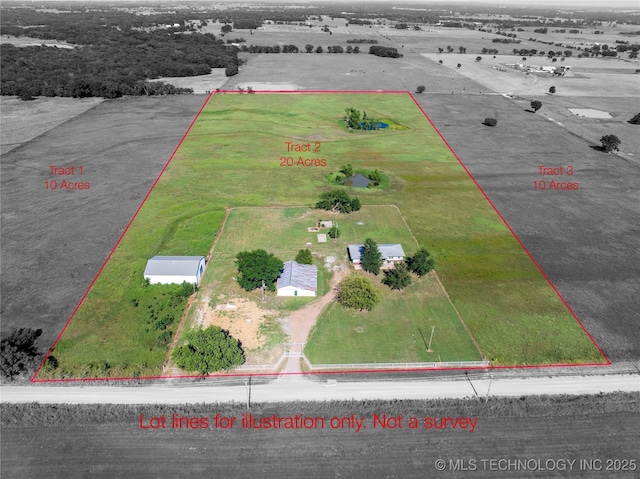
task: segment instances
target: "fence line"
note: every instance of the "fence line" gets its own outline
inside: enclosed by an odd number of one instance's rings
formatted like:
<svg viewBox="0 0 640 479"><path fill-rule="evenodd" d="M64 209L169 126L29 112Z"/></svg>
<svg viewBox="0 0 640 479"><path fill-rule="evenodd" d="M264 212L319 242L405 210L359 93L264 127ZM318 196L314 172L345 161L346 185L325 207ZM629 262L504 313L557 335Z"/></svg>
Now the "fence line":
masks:
<svg viewBox="0 0 640 479"><path fill-rule="evenodd" d="M284 351L275 364L249 365L242 365L236 368L237 371L258 371L276 370L285 362L290 358L302 358L311 371L330 370L368 370L419 369L454 368L488 367L490 364L489 360L472 361L420 362L386 363L360 363L338 364L313 364L304 353L303 350L305 343L283 343ZM297 347L300 347L300 352L296 351Z"/></svg>
<svg viewBox="0 0 640 479"><path fill-rule="evenodd" d="M303 353L303 358L311 370L340 370L349 369L353 370L362 369L427 369L455 367L459 368L470 367L487 367L491 364L487 360L477 361L460 361L438 362L392 363L362 363L340 364L312 364L307 357Z"/></svg>

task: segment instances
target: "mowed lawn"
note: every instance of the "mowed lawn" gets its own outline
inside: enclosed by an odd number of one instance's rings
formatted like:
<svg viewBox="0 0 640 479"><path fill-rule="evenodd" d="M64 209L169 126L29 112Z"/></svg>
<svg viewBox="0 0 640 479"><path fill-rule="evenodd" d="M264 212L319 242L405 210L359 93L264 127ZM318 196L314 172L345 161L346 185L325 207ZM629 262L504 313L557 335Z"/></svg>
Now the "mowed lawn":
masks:
<svg viewBox="0 0 640 479"><path fill-rule="evenodd" d="M154 255L207 255L224 217L224 208L242 206L313 205L320 193L330 188L325 176L349 162L356 168L378 168L391 178L386 190L357 190L363 204L396 204L417 239L432 252L445 287L486 357L497 364L602 363L604 359L439 137L408 94L300 94L219 94L213 95L64 334L54 353L61 367L73 371L92 361L117 366L118 373L160 374L167 348L156 344L139 319L139 312L130 305L132 292L141 288L145 260ZM404 130L349 132L339 124L347 106L366 111L369 116L389 119L408 128ZM309 145L310 151L292 152L287 144ZM304 160L325 160L327 166L297 166L300 158L307 164L323 163ZM293 157L296 166L285 166L282 158Z"/></svg>
<svg viewBox="0 0 640 479"><path fill-rule="evenodd" d="M323 364L425 362L460 361L478 361L482 358L435 278L431 275L421 278L414 277L410 286L401 291L393 291L380 283L380 278L370 274L359 273L369 277L383 295L380 305L370 312L346 309L336 302L329 305L322 313L312 331L304 352L314 365ZM433 326L434 330L431 352L426 352Z"/></svg>
<svg viewBox="0 0 640 479"><path fill-rule="evenodd" d="M383 276L368 275L384 297L382 304L372 312L348 311L336 304L330 306L319 319L316 330L311 336L306 352L314 363L371 363L480 360L481 356L434 277L416 278L411 286L403 291L392 291L380 283ZM412 254L419 248L396 207L389 205L365 205L361 210L347 215L320 211L306 207L268 208L234 208L230 213L201 284L201 301L212 297L211 306L230 298L245 297L256 300L260 293L246 293L239 288L233 278L236 274L234 259L238 252L263 248L285 261L292 259L300 249L308 248L313 254L320 273L319 296L328 293L328 281L323 280L331 274L323 266L328 255L335 258L334 264L348 264L347 244L360 243L370 236L380 243L400 243L407 254ZM317 233L306 231L320 218L337 222L342 233L338 241L317 242ZM306 304L316 298L279 298L273 293L267 293L264 309L287 311ZM432 326L438 326L437 344L433 343L433 352L428 354L420 333L425 334L427 343Z"/></svg>

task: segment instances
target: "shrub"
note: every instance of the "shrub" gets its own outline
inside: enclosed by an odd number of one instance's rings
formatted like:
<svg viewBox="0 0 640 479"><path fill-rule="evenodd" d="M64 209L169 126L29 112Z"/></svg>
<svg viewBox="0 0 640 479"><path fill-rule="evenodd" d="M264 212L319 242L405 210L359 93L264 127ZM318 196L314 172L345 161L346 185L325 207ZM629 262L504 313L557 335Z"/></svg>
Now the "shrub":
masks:
<svg viewBox="0 0 640 479"><path fill-rule="evenodd" d="M244 362L244 353L238 341L230 336L227 332L216 326L212 326L205 329L193 330L188 332L185 337L187 344L176 348L171 357L179 367L189 371L204 373L210 373L216 371L228 370L235 366L240 365Z"/></svg>
<svg viewBox="0 0 640 479"><path fill-rule="evenodd" d="M619 146L621 143L620 139L615 135L609 134L611 135L604 135L600 140L602 145L602 149L606 152L617 151Z"/></svg>
<svg viewBox="0 0 640 479"><path fill-rule="evenodd" d="M370 280L355 273L352 273L344 278L338 286L337 300L343 307L364 310L371 310L379 303L381 299L379 291L373 285Z"/></svg>
<svg viewBox="0 0 640 479"><path fill-rule="evenodd" d="M407 265L409 270L419 276L423 276L427 274L434 268L435 264L434 260L426 248L421 247L421 249L412 256L407 259Z"/></svg>
<svg viewBox="0 0 640 479"><path fill-rule="evenodd" d="M640 124L640 113L637 113L633 118L628 121L628 123L636 125Z"/></svg>
<svg viewBox="0 0 640 479"><path fill-rule="evenodd" d="M298 253L295 258L295 261L300 264L307 264L309 265L313 263L312 252L308 249L303 249L298 251Z"/></svg>
<svg viewBox="0 0 640 479"><path fill-rule="evenodd" d="M384 278L381 282L393 289L401 290L411 284L411 277L408 269L406 263L399 263L392 269L384 271Z"/></svg>
<svg viewBox="0 0 640 479"><path fill-rule="evenodd" d="M496 126L497 122L497 120L493 118L485 118L483 124L491 127Z"/></svg>

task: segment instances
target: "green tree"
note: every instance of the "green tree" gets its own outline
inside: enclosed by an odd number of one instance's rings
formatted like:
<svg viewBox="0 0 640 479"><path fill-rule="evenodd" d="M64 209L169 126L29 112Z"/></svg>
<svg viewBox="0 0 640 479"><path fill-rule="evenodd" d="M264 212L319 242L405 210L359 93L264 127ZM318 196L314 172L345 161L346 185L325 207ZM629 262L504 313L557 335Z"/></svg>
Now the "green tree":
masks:
<svg viewBox="0 0 640 479"><path fill-rule="evenodd" d="M600 139L602 146L603 150L608 153L612 151L617 151L621 142L619 138L615 135L609 134L611 135L605 135Z"/></svg>
<svg viewBox="0 0 640 479"><path fill-rule="evenodd" d="M360 200L356 197L352 197L354 198L351 198L350 203L351 211L359 211L361 208L361 204Z"/></svg>
<svg viewBox="0 0 640 479"><path fill-rule="evenodd" d="M373 186L377 186L381 183L382 179L382 174L379 170L375 169L375 170L371 172L367 175L369 179L373 182Z"/></svg>
<svg viewBox="0 0 640 479"><path fill-rule="evenodd" d="M360 204L359 200L355 202L356 198L350 198L348 194L343 190L332 190L321 194L320 198L315 207L317 209L332 210L347 214L355 210L352 208L356 205L359 210Z"/></svg>
<svg viewBox="0 0 640 479"><path fill-rule="evenodd" d="M172 355L172 359L180 368L192 372L198 372L203 374L218 371L228 370L244 363L244 353L238 341L232 337L227 332L216 326L211 326L203 330L199 329L189 331L185 336L186 344L175 349Z"/></svg>
<svg viewBox="0 0 640 479"><path fill-rule="evenodd" d="M339 171L345 175L346 177L350 177L354 176L354 169L351 163L346 165L343 165Z"/></svg>
<svg viewBox="0 0 640 479"><path fill-rule="evenodd" d="M338 285L337 300L343 307L364 310L372 310L381 301L380 293L373 285L369 279L361 276L356 273L352 273L344 278Z"/></svg>
<svg viewBox="0 0 640 479"><path fill-rule="evenodd" d="M360 111L353 108L348 108L344 111L346 112L345 120L348 127L354 129L360 129L361 125L361 116Z"/></svg>
<svg viewBox="0 0 640 479"><path fill-rule="evenodd" d="M384 262L384 260L376 242L372 238L367 238L364 243L361 259L361 264L364 270L372 273L376 275L380 273L380 268Z"/></svg>
<svg viewBox="0 0 640 479"><path fill-rule="evenodd" d="M640 124L640 113L638 113L634 115L634 117L629 120L628 123L636 125Z"/></svg>
<svg viewBox="0 0 640 479"><path fill-rule="evenodd" d="M275 282L280 275L284 266L283 262L272 254L262 249L250 251L239 252L236 258L237 268L239 272L238 282L241 287L247 291L251 291L261 286L264 279L267 288L271 291L275 291Z"/></svg>
<svg viewBox="0 0 640 479"><path fill-rule="evenodd" d="M423 85L419 85L416 89L416 93L423 93L426 89L427 88Z"/></svg>
<svg viewBox="0 0 640 479"><path fill-rule="evenodd" d="M233 29L231 25L225 24L221 29L221 33L225 34L229 33L233 31Z"/></svg>
<svg viewBox="0 0 640 479"><path fill-rule="evenodd" d="M533 100L530 105L534 112L537 112L542 106L542 102L538 100Z"/></svg>
<svg viewBox="0 0 640 479"><path fill-rule="evenodd" d="M316 49L316 53L323 53L323 48L320 46L319 45Z"/></svg>
<svg viewBox="0 0 640 479"><path fill-rule="evenodd" d="M411 284L411 277L408 269L406 263L400 263L395 265L394 269L384 270L384 276L382 283L388 286L392 289L402 290L406 287Z"/></svg>
<svg viewBox="0 0 640 479"><path fill-rule="evenodd" d="M492 127L497 125L497 120L493 118L485 118L483 122L484 125L490 126Z"/></svg>
<svg viewBox="0 0 640 479"><path fill-rule="evenodd" d="M306 44L305 47L306 53L311 53L313 51L314 47L314 46L310 44Z"/></svg>
<svg viewBox="0 0 640 479"><path fill-rule="evenodd" d="M549 93L551 94L555 94L556 92L556 88L555 86L551 86L549 89Z"/></svg>
<svg viewBox="0 0 640 479"><path fill-rule="evenodd" d="M295 260L297 263L302 264L307 264L309 265L313 263L312 252L308 249L301 249L297 254Z"/></svg>
<svg viewBox="0 0 640 479"><path fill-rule="evenodd" d="M429 273L435 266L434 260L426 248L422 247L421 246L420 250L406 260L407 264L409 270L414 273L421 277Z"/></svg>
<svg viewBox="0 0 640 479"><path fill-rule="evenodd" d="M337 225L334 225L329 229L328 234L332 239L336 239L340 237L341 233L341 232Z"/></svg>

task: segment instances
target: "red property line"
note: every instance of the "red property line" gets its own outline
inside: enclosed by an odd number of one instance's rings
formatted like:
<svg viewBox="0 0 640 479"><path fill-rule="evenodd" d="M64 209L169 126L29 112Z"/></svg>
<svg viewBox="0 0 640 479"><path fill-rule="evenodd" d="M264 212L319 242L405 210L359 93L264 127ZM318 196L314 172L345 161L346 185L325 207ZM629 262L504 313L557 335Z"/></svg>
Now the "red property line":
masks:
<svg viewBox="0 0 640 479"><path fill-rule="evenodd" d="M209 94L205 101L192 121L176 147L162 169L127 225L102 265L73 311L66 323L34 374L31 379L31 382L38 382L43 381L35 379L47 360L80 307L91 289L122 240L144 204L147 200L153 190L164 172L173 159L175 155L211 97Z"/></svg>
<svg viewBox="0 0 640 479"><path fill-rule="evenodd" d="M210 92L206 99L141 203L72 313L31 379L31 382L40 382L44 383L55 382L117 381L128 380L169 379L215 377L234 377L315 374L356 374L369 373L435 371L444 370L471 370L570 367L609 366L611 362L545 273L478 183L466 166L458 156L414 97L411 92L403 90L253 90L249 93L245 90L219 90ZM526 365L516 366L484 366L460 368L456 367L449 368L385 369L288 373L284 372L276 373L216 373L205 375L149 376L136 377L100 378L35 379L98 278L166 169L171 162L211 97L215 94L233 94L385 94L401 94L409 96L453 155L520 245L568 310L584 331L605 360L606 364L595 363L573 364Z"/></svg>
<svg viewBox="0 0 640 479"><path fill-rule="evenodd" d="M470 172L466 166L440 132L432 121L425 112L411 93L407 92L413 101L420 110L436 132L458 161L479 190L500 218L516 240L559 298L589 338L593 344L598 350L607 363L602 366L610 366L611 362L592 336L563 297L518 236L508 223ZM566 365L557 365L561 367ZM528 366L532 368L537 366Z"/></svg>

